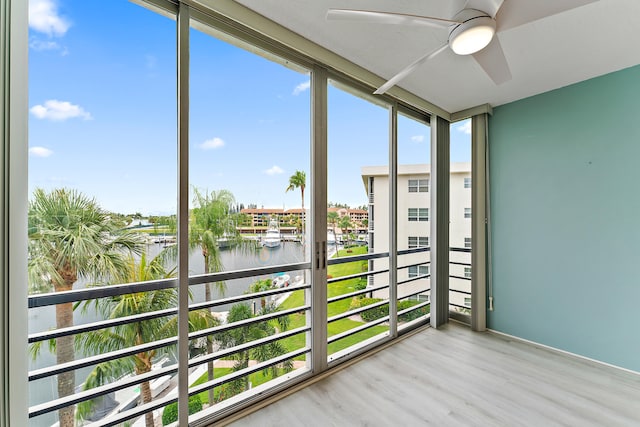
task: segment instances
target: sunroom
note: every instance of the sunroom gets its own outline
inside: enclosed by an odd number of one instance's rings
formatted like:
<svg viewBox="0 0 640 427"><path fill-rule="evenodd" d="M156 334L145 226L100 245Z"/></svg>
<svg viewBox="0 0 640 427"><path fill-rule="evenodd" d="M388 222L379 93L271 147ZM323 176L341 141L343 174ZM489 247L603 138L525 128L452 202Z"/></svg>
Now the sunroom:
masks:
<svg viewBox="0 0 640 427"><path fill-rule="evenodd" d="M75 0L1 0L2 122L3 164L2 425L276 425L421 424L462 425L632 425L640 421L634 402L640 397L640 350L635 303L640 297L634 247L640 232L635 220L640 201L635 188L640 132L637 122L640 51L634 37L640 5L631 0L568 1L478 0L388 2L149 0L90 2ZM489 28L489 38L471 54L459 51L463 32Z"/></svg>

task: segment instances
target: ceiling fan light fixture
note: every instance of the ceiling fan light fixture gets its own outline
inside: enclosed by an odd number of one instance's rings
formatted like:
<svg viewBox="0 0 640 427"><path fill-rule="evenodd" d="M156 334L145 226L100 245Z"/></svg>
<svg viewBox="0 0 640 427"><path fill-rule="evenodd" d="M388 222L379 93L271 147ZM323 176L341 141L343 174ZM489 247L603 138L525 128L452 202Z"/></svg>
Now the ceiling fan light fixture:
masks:
<svg viewBox="0 0 640 427"><path fill-rule="evenodd" d="M457 26L451 31L449 38L449 45L454 52L459 55L468 55L479 51L486 47L491 42L496 30L496 24L495 20L488 16L479 16L468 20Z"/></svg>

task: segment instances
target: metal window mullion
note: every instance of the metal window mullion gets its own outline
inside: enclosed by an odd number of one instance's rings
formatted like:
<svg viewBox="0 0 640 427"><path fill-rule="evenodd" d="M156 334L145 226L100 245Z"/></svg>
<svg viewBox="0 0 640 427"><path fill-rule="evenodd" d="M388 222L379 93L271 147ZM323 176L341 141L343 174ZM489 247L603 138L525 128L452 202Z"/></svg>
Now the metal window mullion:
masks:
<svg viewBox="0 0 640 427"><path fill-rule="evenodd" d="M432 216L431 221L431 238L432 242L431 253L431 316L430 321L432 327L438 327L447 323L449 315L449 295L448 291L449 269L449 211L450 163L449 122L443 118L433 116L431 122L431 178L432 182L431 203Z"/></svg>
<svg viewBox="0 0 640 427"><path fill-rule="evenodd" d="M474 331L486 331L486 301L487 295L486 254L487 226L488 220L486 198L486 153L487 139L486 141L488 115L485 113L472 117L472 178L471 182L472 206L472 231L471 240L472 244L471 259L471 326Z"/></svg>
<svg viewBox="0 0 640 427"><path fill-rule="evenodd" d="M188 234L189 208L189 49L190 15L189 6L180 2L177 17L177 115L178 139L177 143L178 155L178 209L177 216L178 228L177 232L178 256L177 268L178 272L178 416L178 425L188 425L188 402L189 316L189 238Z"/></svg>
<svg viewBox="0 0 640 427"><path fill-rule="evenodd" d="M397 336L397 297L398 293L397 284L397 267L398 263L397 244L397 181L398 163L397 152L398 108L396 102L389 107L389 249L389 326L390 336L394 338Z"/></svg>
<svg viewBox="0 0 640 427"><path fill-rule="evenodd" d="M0 387L0 425L27 425L28 387L26 381L28 359L26 342L28 319L25 303L27 299L27 238L28 188L27 184L28 114L28 79L26 71L28 67L28 1L0 0L0 74L2 78L0 93L0 136L1 140L0 157L2 172L0 179L0 195L2 203L0 210L0 273L2 280L0 295L0 368L3 381Z"/></svg>
<svg viewBox="0 0 640 427"><path fill-rule="evenodd" d="M312 257L311 274L312 286L307 295L310 299L311 310L307 316L307 322L311 324L311 332L308 336L307 346L311 348L311 369L315 375L327 369L327 276L327 258L326 254L327 238L327 147L328 143L327 128L328 83L326 69L316 66L311 72L311 211L311 231Z"/></svg>

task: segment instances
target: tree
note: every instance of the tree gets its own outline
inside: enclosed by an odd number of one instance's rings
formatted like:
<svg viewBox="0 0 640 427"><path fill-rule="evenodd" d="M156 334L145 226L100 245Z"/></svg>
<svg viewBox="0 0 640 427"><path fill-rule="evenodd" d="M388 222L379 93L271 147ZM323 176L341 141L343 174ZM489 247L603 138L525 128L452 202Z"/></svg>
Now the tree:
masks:
<svg viewBox="0 0 640 427"><path fill-rule="evenodd" d="M301 192L302 221L302 228L303 240L304 242L305 226L305 219L304 198L304 194L306 183L306 173L303 171L296 171L289 179L289 184L285 191L286 192L296 190L294 189L299 188Z"/></svg>
<svg viewBox="0 0 640 427"><path fill-rule="evenodd" d="M139 234L119 229L115 226L108 213L100 208L96 201L74 190L57 189L47 193L41 189L36 189L28 209L28 264L29 286L32 292L53 290L59 292L71 290L74 284L80 278L96 282L117 277L127 268L127 255L141 252L144 242ZM55 342L56 363L60 365L74 360L74 336L58 337ZM73 306L71 302L55 305L56 329L66 328L73 325ZM73 394L75 385L75 373L74 370L57 375L58 396L63 397ZM74 423L74 406L69 406L58 410L60 427L72 427ZM34 355L38 354L38 348L34 350Z"/></svg>
<svg viewBox="0 0 640 427"><path fill-rule="evenodd" d="M273 322L265 321L238 327L220 334L218 340L222 348L229 348L270 336L278 332L288 330L289 316L281 316L276 319L277 329ZM241 351L232 356L236 361L233 367L234 372L246 368L247 368L251 359L263 362L288 353L286 348L280 342L277 341L250 349ZM254 317L250 306L245 303L234 304L230 309L227 318L229 324ZM271 374L274 379L282 373L291 371L294 363L290 360L286 361L263 370L264 375ZM248 389L248 376L230 382L225 398ZM265 315L277 311L277 306L268 303L256 316Z"/></svg>
<svg viewBox="0 0 640 427"><path fill-rule="evenodd" d="M249 292L252 293L263 292L268 290L273 289L273 280L269 278L265 279L259 279L254 282L250 285ZM261 309L264 309L266 305L266 301L265 297L261 297Z"/></svg>
<svg viewBox="0 0 640 427"><path fill-rule="evenodd" d="M177 318L173 316L163 316L154 319L124 324L79 335L75 344L90 354L100 354L128 348L158 340L169 338L177 335ZM174 308L178 306L178 294L175 288L128 294L94 300L96 311L106 319L112 319ZM165 347L157 349L142 351L127 357L98 364L89 375L84 385L85 390L99 386L134 371L137 376L151 371L152 366L159 356L168 353L169 349ZM133 257L128 258L127 267L124 273L118 277L117 283L133 283L175 277L175 269L167 272L160 261L161 257L154 258L151 262L147 262L146 254L143 253L138 263ZM208 310L198 310L189 313L190 330L213 327L218 323ZM151 402L152 398L149 380L140 383L140 396L142 404ZM85 401L78 406L79 418L84 418L91 412L92 401ZM145 423L147 427L154 427L153 413L148 411L145 415Z"/></svg>
<svg viewBox="0 0 640 427"><path fill-rule="evenodd" d="M337 212L335 211L331 211L327 213L327 222L332 225L333 232L334 236L335 239L336 237L336 224L337 224L339 220L339 216ZM337 249L336 251L336 256L339 256ZM336 241L336 246L337 244L337 239Z"/></svg>
<svg viewBox="0 0 640 427"><path fill-rule="evenodd" d="M220 251L218 240L223 237L232 239L235 247L244 249L249 243L242 240L236 228L234 219L231 212L235 199L232 193L227 190L214 191L201 193L198 189L194 187L194 207L191 212L189 235L189 241L192 249L199 248L204 258L204 274L223 271L224 267L221 260ZM214 377L214 369L213 362L208 362L208 380L212 381ZM212 301L211 290L209 282L205 286L205 301ZM215 282L220 295L225 292L226 287L224 282ZM213 341L212 337L207 337L207 351L213 354ZM209 389L209 402L214 402L214 391Z"/></svg>
<svg viewBox="0 0 640 427"><path fill-rule="evenodd" d="M348 242L348 231L352 226L352 224L349 215L344 215L346 216L341 217L339 221L339 227L341 228L343 239L344 240L346 238ZM343 240L343 245L345 243Z"/></svg>

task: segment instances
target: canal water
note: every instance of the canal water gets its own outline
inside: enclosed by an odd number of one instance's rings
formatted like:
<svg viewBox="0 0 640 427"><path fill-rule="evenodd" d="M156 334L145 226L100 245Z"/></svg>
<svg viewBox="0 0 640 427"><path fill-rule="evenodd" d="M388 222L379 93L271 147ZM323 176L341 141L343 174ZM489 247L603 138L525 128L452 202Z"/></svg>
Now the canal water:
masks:
<svg viewBox="0 0 640 427"><path fill-rule="evenodd" d="M221 250L221 258L225 271L229 271L304 262L309 256L305 256L305 250L301 244L296 242L282 242L281 246L276 248L260 248L253 250L243 250L225 249ZM29 384L29 406L54 399L57 395L56 377L51 377L46 379L34 381ZM29 333L41 332L55 328L55 306L29 310ZM256 280L268 278L274 276L268 275L227 281L224 294L220 294L214 285L212 285L212 295L216 298L236 296L247 292L251 284ZM55 365L55 356L49 352L45 342L36 360L30 360L29 370ZM204 260L200 249L195 249L189 256L189 269L190 275L204 274ZM74 313L74 324L78 325L99 320L92 306L84 310L77 308ZM48 427L57 421L56 413L52 413L31 419L30 425ZM204 285L191 286L192 302L204 302ZM151 244L146 248L149 260L157 254L164 248L159 244ZM92 367L76 370L76 383L81 384L92 369ZM286 272L293 278L297 276L304 276L302 271ZM83 288L87 282L78 281L75 288ZM222 306L216 308L216 311L227 311L230 307ZM76 358L83 357L76 354Z"/></svg>

